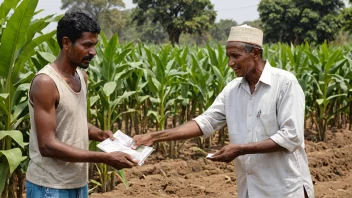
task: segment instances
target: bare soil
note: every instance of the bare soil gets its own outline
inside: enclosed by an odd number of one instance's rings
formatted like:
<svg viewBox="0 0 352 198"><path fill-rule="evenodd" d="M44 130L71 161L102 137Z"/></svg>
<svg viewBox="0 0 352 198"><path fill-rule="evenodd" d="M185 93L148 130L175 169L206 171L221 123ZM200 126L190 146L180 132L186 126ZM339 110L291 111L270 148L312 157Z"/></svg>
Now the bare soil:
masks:
<svg viewBox="0 0 352 198"><path fill-rule="evenodd" d="M211 197L232 198L237 197L236 188L236 179L232 163L227 164L223 163L214 162L204 159L204 155L190 148L196 144L188 141L183 148L182 154L176 159L166 159L158 153L154 153L142 166L124 170L130 185L127 190L121 182L116 186L116 190L105 193L94 193L89 196L92 198L108 198L117 197L131 198L182 197L190 197L194 198ZM313 180L316 198L352 198L352 132L348 130L332 130L327 133L327 142L315 142L311 141L312 137L308 135L309 131L306 132L306 150L309 161L309 165Z"/></svg>

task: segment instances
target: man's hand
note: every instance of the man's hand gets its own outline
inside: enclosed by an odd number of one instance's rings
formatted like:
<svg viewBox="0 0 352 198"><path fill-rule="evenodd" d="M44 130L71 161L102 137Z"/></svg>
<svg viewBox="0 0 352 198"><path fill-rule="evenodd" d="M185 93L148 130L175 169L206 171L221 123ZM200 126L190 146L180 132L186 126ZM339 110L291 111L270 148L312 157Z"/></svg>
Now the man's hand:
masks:
<svg viewBox="0 0 352 198"><path fill-rule="evenodd" d="M104 139L110 138L112 140L116 139L113 137L113 135L112 131L108 130L102 131L104 130L100 130L97 135L98 135L97 137L98 141L101 141L99 142L106 140Z"/></svg>
<svg viewBox="0 0 352 198"><path fill-rule="evenodd" d="M138 165L138 161L133 159L132 158L131 156L125 153L121 152L110 152L112 153L107 153L108 155L107 161L105 162L106 164L115 168L119 170L125 168L131 168L134 166Z"/></svg>
<svg viewBox="0 0 352 198"><path fill-rule="evenodd" d="M213 161L217 161L224 162L228 163L232 161L239 156L242 155L241 147L239 145L233 144L231 144L224 147L220 150L214 153L214 154L211 158L207 158Z"/></svg>
<svg viewBox="0 0 352 198"><path fill-rule="evenodd" d="M142 135L137 135L133 137L134 143L133 148L136 149L141 145L151 146L154 142L152 138L151 134L144 134Z"/></svg>

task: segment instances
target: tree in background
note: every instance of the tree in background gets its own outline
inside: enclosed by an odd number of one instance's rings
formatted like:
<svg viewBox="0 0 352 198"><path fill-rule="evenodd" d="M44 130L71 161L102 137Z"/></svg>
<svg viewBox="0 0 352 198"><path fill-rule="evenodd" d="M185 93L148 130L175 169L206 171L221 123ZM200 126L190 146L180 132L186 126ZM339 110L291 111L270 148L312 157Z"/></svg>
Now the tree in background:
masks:
<svg viewBox="0 0 352 198"><path fill-rule="evenodd" d="M252 27L253 27L257 28L262 29L262 23L260 19L257 19L253 21L244 21L243 24L246 24Z"/></svg>
<svg viewBox="0 0 352 198"><path fill-rule="evenodd" d="M145 43L160 44L167 42L167 39L168 35L164 32L163 28L159 22L158 22L154 24L148 18L145 23L138 25L136 21L133 21L132 16L133 9L128 9L130 10L125 10L121 12L126 20L126 25L122 28L118 30L119 42L124 43L139 41L141 41Z"/></svg>
<svg viewBox="0 0 352 198"><path fill-rule="evenodd" d="M263 28L265 41L273 43L276 42L280 42L300 44L306 41L310 43L323 43L325 40L330 41L334 40L341 26L341 22L338 15L340 11L344 6L343 0L325 1L327 0L262 0L259 4L258 9Z"/></svg>
<svg viewBox="0 0 352 198"><path fill-rule="evenodd" d="M154 24L159 22L168 34L170 42L174 45L179 43L179 38L182 33L187 33L192 34L196 33L200 34L204 31L208 30L214 23L216 16L216 12L214 11L214 7L209 0L133 0L133 3L137 5L134 11L133 18L139 24L143 24L149 18Z"/></svg>
<svg viewBox="0 0 352 198"><path fill-rule="evenodd" d="M125 16L127 15L118 9L125 8L125 3L121 0L82 0L78 1L74 0L62 0L62 5L61 9L68 9L71 11L80 10L84 11L88 13L99 21L100 26L107 36L112 36L112 34L116 33L120 30L125 26L127 20Z"/></svg>
<svg viewBox="0 0 352 198"><path fill-rule="evenodd" d="M341 13L343 30L344 30L350 33L351 35L352 33L352 7L347 7L349 8L344 8ZM352 0L350 0L349 3L352 4Z"/></svg>
<svg viewBox="0 0 352 198"><path fill-rule="evenodd" d="M229 33L232 26L236 26L237 24L237 22L232 20L233 19L224 19L226 20L221 19L218 23L215 23L214 27L211 28L209 32L213 38L214 39L218 41L223 41L227 40L228 36Z"/></svg>

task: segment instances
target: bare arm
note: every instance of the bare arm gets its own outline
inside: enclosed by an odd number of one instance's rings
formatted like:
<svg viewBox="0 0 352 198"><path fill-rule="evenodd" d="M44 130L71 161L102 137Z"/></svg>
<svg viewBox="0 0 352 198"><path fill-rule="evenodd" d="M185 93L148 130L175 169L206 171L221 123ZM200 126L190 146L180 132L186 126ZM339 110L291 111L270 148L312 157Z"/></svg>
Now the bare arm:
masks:
<svg viewBox="0 0 352 198"><path fill-rule="evenodd" d="M267 153L269 153L283 151L287 151L287 150L276 143L271 139L269 137L269 139L259 142L246 144L242 145L239 145L244 155L247 154Z"/></svg>
<svg viewBox="0 0 352 198"><path fill-rule="evenodd" d="M204 135L203 134L198 125L195 121L190 121L186 123L175 128L169 129L162 131L150 133L142 135L138 135L134 137L136 147L143 144L144 145L150 146L151 145L155 142L169 141L174 140L181 140L188 139L200 136Z"/></svg>
<svg viewBox="0 0 352 198"><path fill-rule="evenodd" d="M100 141L100 142L105 140L105 139L109 138L113 140L114 139L112 131L108 130L104 131L93 125L89 123L88 124L88 129L89 139L91 140Z"/></svg>
<svg viewBox="0 0 352 198"><path fill-rule="evenodd" d="M210 159L214 161L230 162L239 156L248 154L269 153L282 151L286 151L286 149L282 147L270 139L269 139L259 142L252 143L246 144L231 144L224 147L220 150L215 153L214 154Z"/></svg>
<svg viewBox="0 0 352 198"><path fill-rule="evenodd" d="M54 158L70 162L102 162L117 168L123 168L133 166L133 160L127 155L121 155L83 150L64 143L56 139L55 134L57 125L56 120L56 112L55 105L59 99L59 95L55 84L51 78L46 75L38 75L34 80L30 92L30 96L33 102L34 108L34 120L35 122L39 149L42 156L47 157Z"/></svg>

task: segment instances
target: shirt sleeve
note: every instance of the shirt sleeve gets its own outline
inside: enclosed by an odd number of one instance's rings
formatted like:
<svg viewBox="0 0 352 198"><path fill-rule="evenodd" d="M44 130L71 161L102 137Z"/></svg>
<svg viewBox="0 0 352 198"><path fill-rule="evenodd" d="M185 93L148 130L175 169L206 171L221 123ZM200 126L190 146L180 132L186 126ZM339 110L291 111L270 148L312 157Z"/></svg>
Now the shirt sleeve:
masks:
<svg viewBox="0 0 352 198"><path fill-rule="evenodd" d="M295 77L294 80L288 80L279 94L279 98L277 104L277 108L278 122L280 129L277 133L270 137L274 142L287 149L288 152L294 152L297 148L301 147L304 140L304 119L305 103L305 99L303 91Z"/></svg>
<svg viewBox="0 0 352 198"><path fill-rule="evenodd" d="M212 135L218 130L222 128L226 123L225 108L225 93L226 87L216 98L212 105L202 114L194 119L200 128L203 134L204 138L208 137Z"/></svg>

